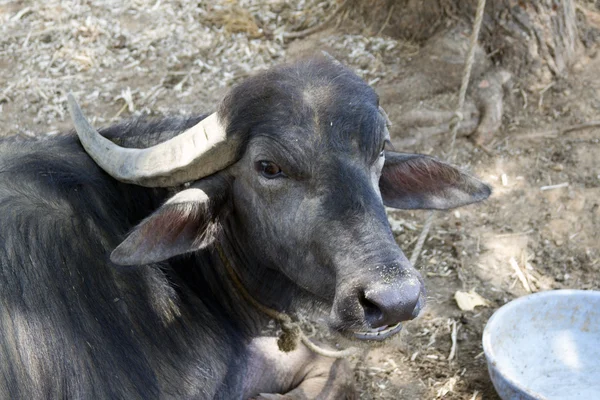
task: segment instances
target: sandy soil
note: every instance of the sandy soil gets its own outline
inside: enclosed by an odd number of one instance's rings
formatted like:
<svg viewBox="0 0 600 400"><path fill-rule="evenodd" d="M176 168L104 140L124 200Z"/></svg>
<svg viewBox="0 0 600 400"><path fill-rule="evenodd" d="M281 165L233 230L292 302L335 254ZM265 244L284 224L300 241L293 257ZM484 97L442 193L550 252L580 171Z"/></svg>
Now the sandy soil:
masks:
<svg viewBox="0 0 600 400"><path fill-rule="evenodd" d="M425 313L393 341L354 360L357 382L363 399L497 399L488 377L480 339L486 321L498 306L529 292L515 274L511 258L525 274L530 291L564 288L600 289L600 275L600 128L563 132L564 127L600 119L600 54L588 47L570 75L557 80L552 85L533 91L519 87L519 79L505 92L506 107L501 130L494 137L487 155L462 137L458 139L456 164L475 173L494 186L494 193L488 202L451 212L438 213L418 264L428 287L429 305ZM279 2L183 1L137 0L129 1L40 1L0 0L0 134L31 136L53 134L71 127L66 112L66 92L73 90L98 126L131 116L210 111L230 86L252 72L284 61L310 49L327 49L352 67L382 94L382 103L393 122L399 120L403 108L393 99L399 80L397 72L404 61L420 49L414 44L376 35L366 35L361 27L343 25L291 43L283 42L281 32L308 28L334 5L312 1ZM409 255L428 213L392 211L389 216L399 244ZM391 132L402 151L427 153L444 158L451 138L441 133L410 140L394 127ZM487 300L489 305L461 312L453 297L457 291L474 290ZM452 329L457 331L456 356L449 361Z"/></svg>

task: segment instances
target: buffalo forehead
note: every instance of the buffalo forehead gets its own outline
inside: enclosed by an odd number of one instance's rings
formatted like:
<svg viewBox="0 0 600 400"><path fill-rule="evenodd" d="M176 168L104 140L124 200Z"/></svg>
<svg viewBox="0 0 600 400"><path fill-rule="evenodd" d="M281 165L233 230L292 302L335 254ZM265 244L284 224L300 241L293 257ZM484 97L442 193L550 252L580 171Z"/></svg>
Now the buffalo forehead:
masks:
<svg viewBox="0 0 600 400"><path fill-rule="evenodd" d="M378 111L376 103L370 103L359 97L351 97L338 93L335 87L331 85L312 86L302 89L302 104L289 102L295 105L295 109L289 111L287 119L282 116L287 114L282 110L276 111L260 123L262 128L256 129L254 136L268 137L273 146L284 147L297 154L303 154L313 159L324 157L328 158L333 153L342 154L371 162L378 153L386 137L385 132L385 123Z"/></svg>
<svg viewBox="0 0 600 400"><path fill-rule="evenodd" d="M377 94L353 72L339 64L323 58L317 58L301 61L291 65L272 69L249 79L232 90L225 103L226 120L236 129L247 132L252 140L255 135L268 136L281 136L282 141L293 140L301 140L303 146L323 149L323 145L331 149L351 151L357 148L363 152L377 152L372 148L375 142L379 146L384 128L384 122L379 115Z"/></svg>

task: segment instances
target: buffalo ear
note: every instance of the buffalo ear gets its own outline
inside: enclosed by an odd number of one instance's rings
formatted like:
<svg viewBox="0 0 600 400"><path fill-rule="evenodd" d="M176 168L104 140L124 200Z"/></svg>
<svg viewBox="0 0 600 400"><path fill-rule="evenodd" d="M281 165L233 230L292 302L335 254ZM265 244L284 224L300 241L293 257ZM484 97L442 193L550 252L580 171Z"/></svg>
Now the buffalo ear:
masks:
<svg viewBox="0 0 600 400"><path fill-rule="evenodd" d="M386 151L385 156L385 162L380 179L379 186L383 201L386 206L401 209L449 209L484 200L490 196L491 190L489 186L476 178L461 171L450 165L425 155L397 153Z"/></svg>
<svg viewBox="0 0 600 400"><path fill-rule="evenodd" d="M175 195L151 215L142 221L112 253L110 258L113 263L120 265L139 265L162 261L175 256L201 249L211 243L218 226L219 215L224 212L228 189L228 183L223 179L215 176L200 181Z"/></svg>

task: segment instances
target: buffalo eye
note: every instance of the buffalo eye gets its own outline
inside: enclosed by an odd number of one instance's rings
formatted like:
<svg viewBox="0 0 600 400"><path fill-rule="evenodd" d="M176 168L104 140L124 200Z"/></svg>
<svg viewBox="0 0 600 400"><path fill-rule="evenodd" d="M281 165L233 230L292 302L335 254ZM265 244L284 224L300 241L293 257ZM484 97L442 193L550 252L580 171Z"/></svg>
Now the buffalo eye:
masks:
<svg viewBox="0 0 600 400"><path fill-rule="evenodd" d="M258 172L260 172L262 176L268 179L273 179L279 177L283 175L281 168L276 164L270 161L263 160L256 162L256 168Z"/></svg>

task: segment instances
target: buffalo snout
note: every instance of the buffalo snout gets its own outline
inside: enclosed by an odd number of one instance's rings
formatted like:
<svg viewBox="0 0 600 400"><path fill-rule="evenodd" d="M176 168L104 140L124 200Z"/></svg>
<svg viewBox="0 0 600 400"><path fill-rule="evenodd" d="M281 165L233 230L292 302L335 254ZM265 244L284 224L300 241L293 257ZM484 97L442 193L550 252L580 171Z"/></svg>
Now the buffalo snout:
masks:
<svg viewBox="0 0 600 400"><path fill-rule="evenodd" d="M339 331L356 339L363 340L383 340L399 332L402 328L401 323L416 318L425 306L425 289L421 276L414 268L395 263L368 268L360 278L339 288L343 294L337 296L334 307L333 323L339 327Z"/></svg>
<svg viewBox="0 0 600 400"><path fill-rule="evenodd" d="M363 309L366 324L371 328L377 328L392 325L413 319L419 314L421 308L420 303L422 288L420 280L414 277L395 284L377 283L369 285L359 296L358 300Z"/></svg>

